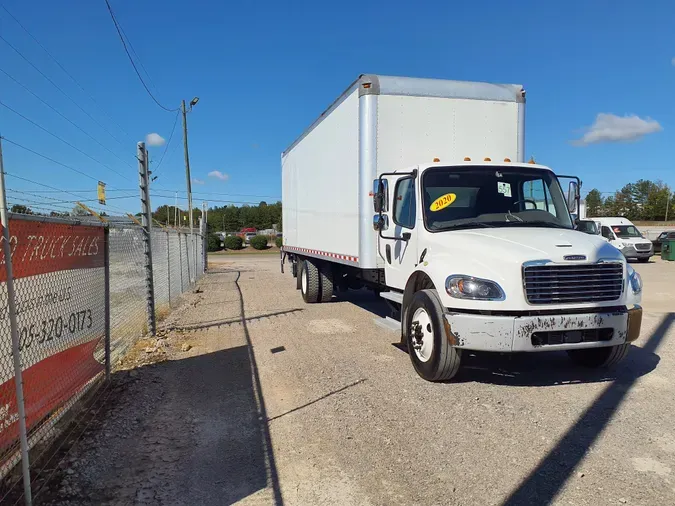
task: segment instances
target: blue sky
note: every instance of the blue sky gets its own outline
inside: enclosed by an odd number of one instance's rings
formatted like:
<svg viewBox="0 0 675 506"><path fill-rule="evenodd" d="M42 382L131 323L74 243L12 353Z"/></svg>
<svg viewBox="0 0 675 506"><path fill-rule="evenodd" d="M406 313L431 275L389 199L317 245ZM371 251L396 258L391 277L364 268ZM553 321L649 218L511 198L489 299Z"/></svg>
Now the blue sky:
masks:
<svg viewBox="0 0 675 506"><path fill-rule="evenodd" d="M482 1L456 2L291 2L283 1L231 2L168 0L111 0L111 5L150 77L158 99L171 109L197 95L201 100L189 117L192 175L206 184L193 184L195 205L206 199L211 203L273 201L280 196L280 154L360 72L524 84L528 92L526 151L559 173L580 175L586 190L612 191L638 178L660 179L675 187L675 147L671 141L675 123L672 95L675 88L675 32L672 28L675 3L609 1L521 2ZM5 142L5 171L61 189L91 191L86 198L95 198L96 179L108 183L108 196L131 195L135 197L109 200L118 210L139 211L135 143L154 132L168 141L176 115L158 108L143 89L125 55L103 0L73 0L68 2L3 0L3 4L83 86L85 94L0 7L0 34L82 107L77 107L0 39L0 50L0 101L96 159L88 158L0 105L0 133L8 139L88 174L92 180ZM186 189L179 121L154 186L153 206L173 202L173 191ZM8 73L98 141L94 141L7 77ZM46 190L8 175L7 186L15 191ZM166 147L150 147L155 166ZM38 199L14 191L9 200ZM73 195L44 193L54 199L73 200ZM226 175L226 180L207 176L214 170ZM586 146L571 142L585 137Z"/></svg>

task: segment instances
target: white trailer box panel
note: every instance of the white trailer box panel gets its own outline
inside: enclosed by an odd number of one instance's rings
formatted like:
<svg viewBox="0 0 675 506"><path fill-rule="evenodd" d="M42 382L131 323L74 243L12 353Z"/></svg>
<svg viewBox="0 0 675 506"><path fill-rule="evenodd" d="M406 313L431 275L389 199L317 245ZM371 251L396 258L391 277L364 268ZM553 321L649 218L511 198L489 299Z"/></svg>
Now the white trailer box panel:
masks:
<svg viewBox="0 0 675 506"><path fill-rule="evenodd" d="M283 240L285 250L366 268L378 268L376 233L373 229L372 183L381 173L407 169L417 164L430 164L435 157L443 163L457 163L467 156L477 161L487 157L498 160L522 161L524 154L524 93L522 86L368 75L361 75L282 155Z"/></svg>

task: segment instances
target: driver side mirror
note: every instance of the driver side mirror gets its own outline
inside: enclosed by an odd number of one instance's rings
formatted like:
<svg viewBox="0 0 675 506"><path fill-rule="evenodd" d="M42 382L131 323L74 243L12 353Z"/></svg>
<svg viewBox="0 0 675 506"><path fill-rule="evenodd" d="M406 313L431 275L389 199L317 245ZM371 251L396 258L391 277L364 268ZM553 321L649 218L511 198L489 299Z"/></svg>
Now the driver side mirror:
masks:
<svg viewBox="0 0 675 506"><path fill-rule="evenodd" d="M388 181L384 179L377 179L373 181L373 202L374 212L379 213L383 213L388 211Z"/></svg>
<svg viewBox="0 0 675 506"><path fill-rule="evenodd" d="M376 214L373 218L373 229L376 231L386 231L389 227L389 220L387 215Z"/></svg>
<svg viewBox="0 0 675 506"><path fill-rule="evenodd" d="M568 209L571 214L576 214L578 210L577 207L577 203L579 196L579 189L577 181L570 181L568 189L567 198L567 205Z"/></svg>

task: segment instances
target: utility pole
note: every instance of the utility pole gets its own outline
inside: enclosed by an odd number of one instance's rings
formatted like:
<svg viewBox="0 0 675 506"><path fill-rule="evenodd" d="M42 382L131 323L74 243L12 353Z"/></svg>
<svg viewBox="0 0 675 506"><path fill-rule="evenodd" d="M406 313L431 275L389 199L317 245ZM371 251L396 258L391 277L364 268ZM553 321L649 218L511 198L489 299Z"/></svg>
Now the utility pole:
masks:
<svg viewBox="0 0 675 506"><path fill-rule="evenodd" d="M146 291L148 331L152 337L156 335L155 307L151 241L152 219L149 189L150 178L149 177L149 163L147 151L144 142L137 143L137 156L139 163L139 181L141 201L141 209L143 230L145 261Z"/></svg>
<svg viewBox="0 0 675 506"><path fill-rule="evenodd" d="M663 221L667 222L668 221L668 217L670 205L672 194L670 190L669 191L667 200L667 204L665 212L665 220Z"/></svg>
<svg viewBox="0 0 675 506"><path fill-rule="evenodd" d="M16 400L18 415L18 422L25 505L31 506L32 499L29 454L23 386L19 331L16 315L16 300L9 228L9 220L6 197L2 151L2 140L0 136L0 221L2 225L2 248L4 256L8 311L8 317L10 325L11 342L13 363Z"/></svg>
<svg viewBox="0 0 675 506"><path fill-rule="evenodd" d="M193 220L192 194L191 187L191 179L189 159L188 144L187 112L185 100L181 100L181 105L183 132L184 156L185 161L188 209L190 236L192 243L193 256L196 268L196 242L194 237ZM199 97L194 97L190 102L190 112L195 104L199 101Z"/></svg>

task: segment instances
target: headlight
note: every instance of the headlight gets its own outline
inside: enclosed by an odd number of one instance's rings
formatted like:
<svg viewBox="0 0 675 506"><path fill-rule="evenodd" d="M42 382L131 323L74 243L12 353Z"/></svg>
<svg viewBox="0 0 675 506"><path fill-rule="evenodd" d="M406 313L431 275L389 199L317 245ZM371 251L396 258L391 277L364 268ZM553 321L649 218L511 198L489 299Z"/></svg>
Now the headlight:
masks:
<svg viewBox="0 0 675 506"><path fill-rule="evenodd" d="M628 278L631 287L634 294L637 294L641 293L643 285L642 282L641 277L638 272L633 269L630 265L627 266Z"/></svg>
<svg viewBox="0 0 675 506"><path fill-rule="evenodd" d="M447 293L452 297L461 299L484 300L505 300L505 295L501 287L493 281L462 275L452 275L447 278L445 284Z"/></svg>

